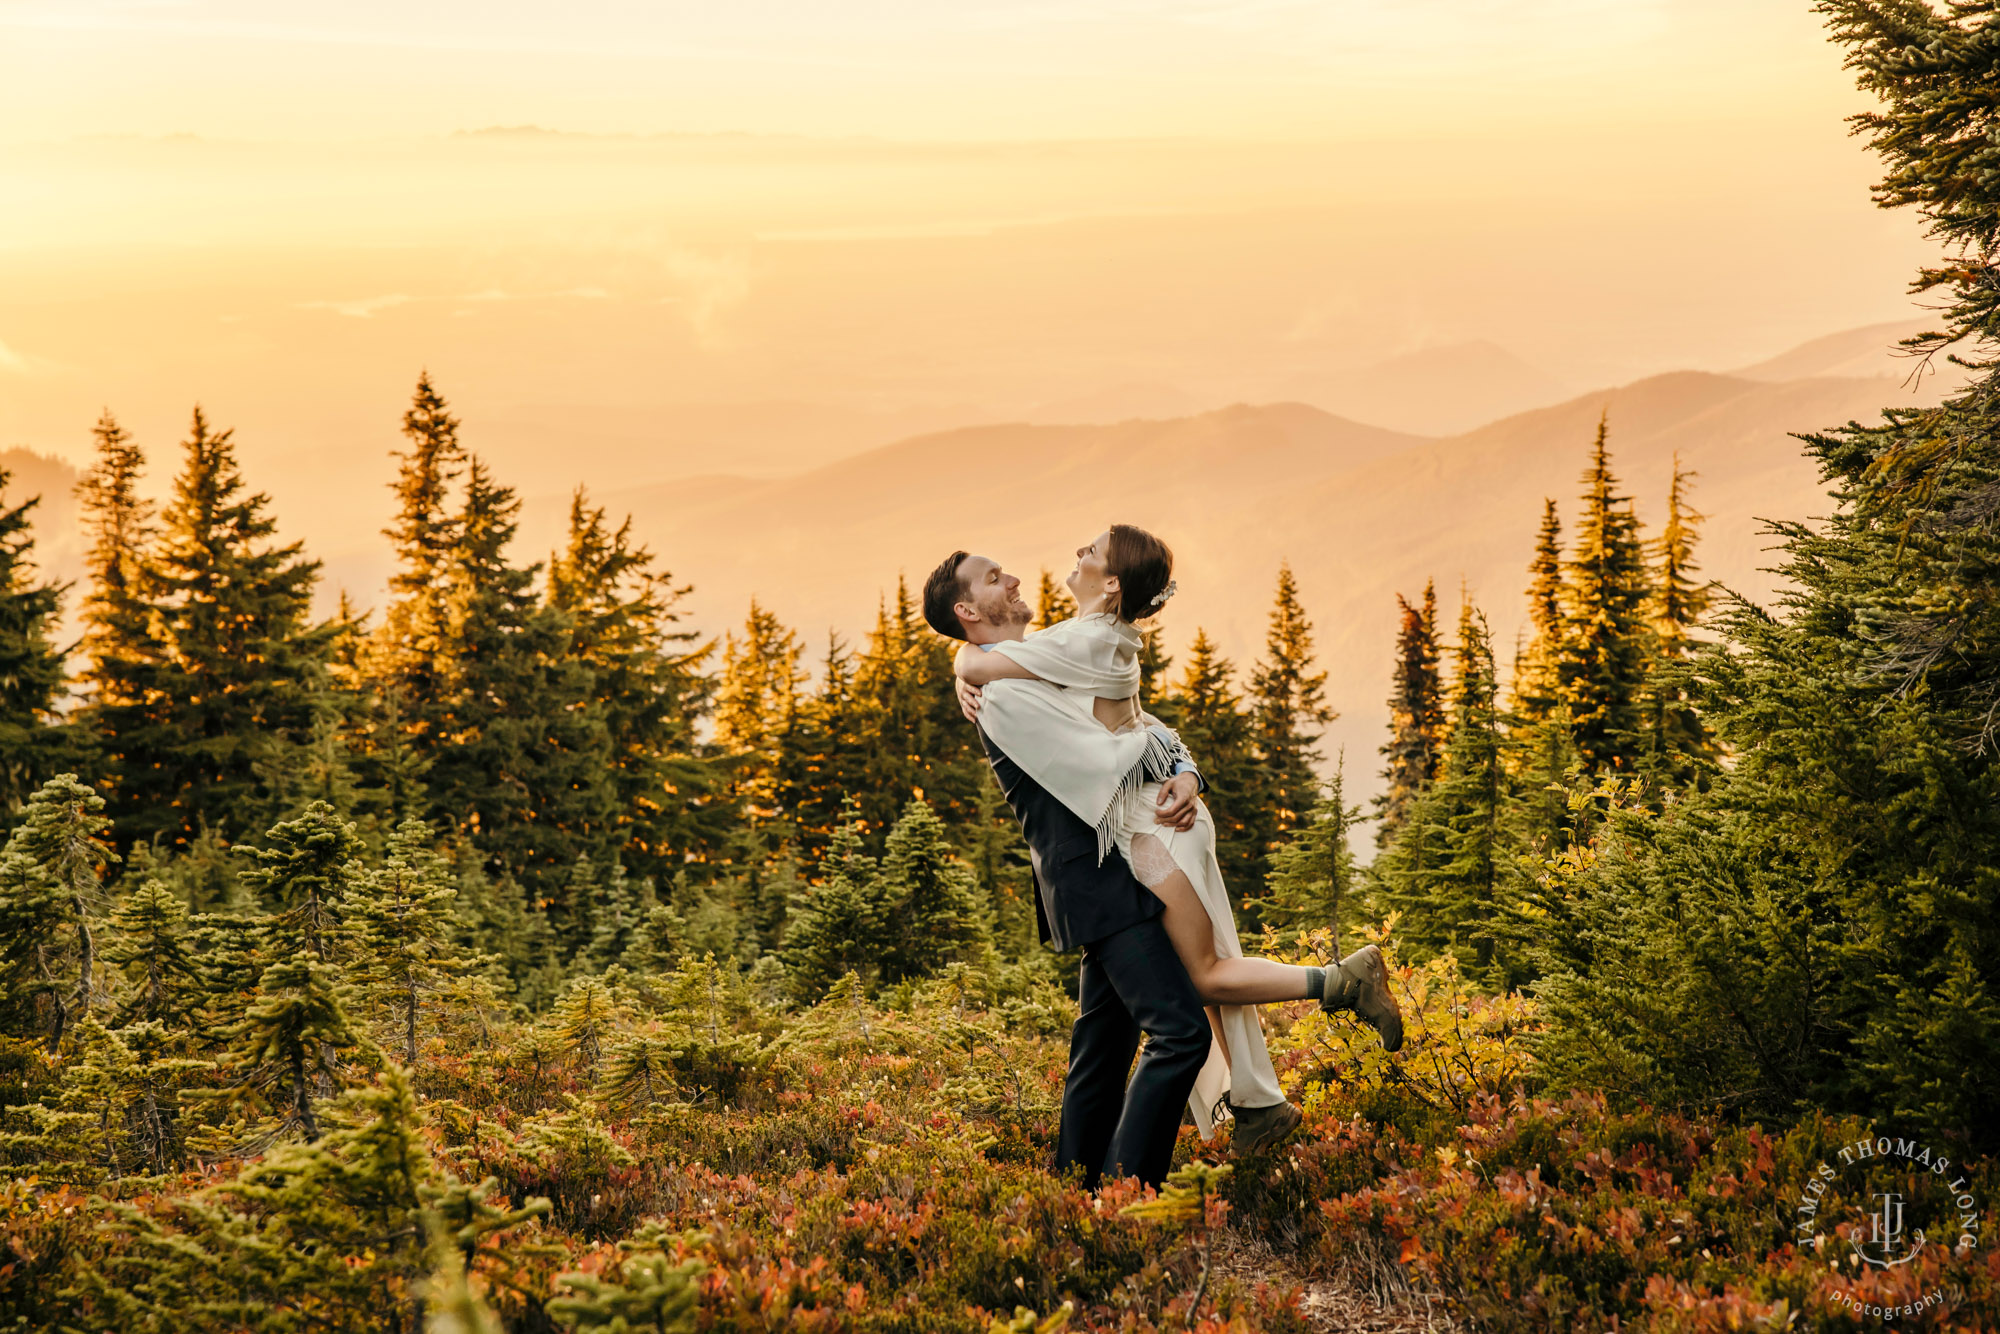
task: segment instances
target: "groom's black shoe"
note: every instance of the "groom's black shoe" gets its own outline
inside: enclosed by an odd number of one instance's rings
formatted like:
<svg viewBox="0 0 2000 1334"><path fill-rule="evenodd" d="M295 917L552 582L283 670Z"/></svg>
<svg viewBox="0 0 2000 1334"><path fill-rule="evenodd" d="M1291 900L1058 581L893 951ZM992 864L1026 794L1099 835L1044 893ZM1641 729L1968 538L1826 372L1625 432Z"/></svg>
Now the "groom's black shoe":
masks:
<svg viewBox="0 0 2000 1334"><path fill-rule="evenodd" d="M1302 1122L1302 1114L1297 1107L1288 1101L1266 1107L1244 1108L1228 1103L1235 1124L1230 1143L1230 1158L1245 1158L1275 1146L1291 1134Z"/></svg>
<svg viewBox="0 0 2000 1334"><path fill-rule="evenodd" d="M1325 991L1320 1005L1327 1012L1352 1009L1365 1021L1377 1029L1386 1051L1398 1051L1403 1043L1403 1025L1399 1006L1389 988L1387 970L1377 946L1371 944L1358 950L1327 971Z"/></svg>

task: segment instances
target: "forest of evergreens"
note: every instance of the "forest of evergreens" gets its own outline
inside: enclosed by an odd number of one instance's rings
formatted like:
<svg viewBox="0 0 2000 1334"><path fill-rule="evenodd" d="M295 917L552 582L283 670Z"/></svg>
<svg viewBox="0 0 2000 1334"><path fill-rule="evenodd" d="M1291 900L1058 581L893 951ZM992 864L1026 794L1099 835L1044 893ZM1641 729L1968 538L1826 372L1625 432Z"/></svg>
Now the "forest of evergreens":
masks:
<svg viewBox="0 0 2000 1334"><path fill-rule="evenodd" d="M1851 1303L1920 1306L1912 1321L1994 1329L1997 1268L1981 1230L2000 1146L2000 365L2000 152L1990 131L2000 16L1989 4L1832 0L1820 7L1882 110L1860 123L1888 164L1880 201L1919 209L1947 256L1920 276L1941 328L1911 351L1963 358L1972 382L1942 406L1801 436L1830 486L1832 518L1773 527L1789 592L1760 608L1699 575L1699 479L1677 469L1658 531L1643 533L1616 476L1617 421L1577 444L1581 491L1520 518L1530 634L1500 653L1478 607L1412 589L1382 661L1392 712L1371 855L1321 731L1334 714L1296 582L1279 568L1262 652L1239 669L1200 630L1178 655L1154 632L1143 661L1147 701L1198 757L1245 932L1282 957L1320 960L1371 939L1393 956L1411 1038L1395 1057L1306 1004L1267 1010L1275 1058L1308 1122L1288 1146L1225 1171L1189 1129L1174 1183L1156 1199L1124 1182L1095 1195L1049 1175L1075 965L1037 945L1026 851L950 689L950 655L898 584L864 638L810 645L759 605L719 638L690 626L681 605L703 553L651 550L579 488L561 548L535 562L514 543L519 503L424 375L402 419L387 601L316 618L318 571L200 409L171 459L102 417L80 500L89 569L74 589L37 576L32 499L0 502L0 1162L0 1327L76 1330L1308 1329L1299 1285L1341 1283L1383 1306L1501 1330L1875 1328ZM1817 1162L1878 1133L1935 1146L1961 1203L1916 1263L1867 1269L1798 1241L1792 1215ZM1064 591L1043 575L1040 621L1066 615ZM143 500L149 468L172 472L164 504ZM83 634L57 642L67 598Z"/></svg>

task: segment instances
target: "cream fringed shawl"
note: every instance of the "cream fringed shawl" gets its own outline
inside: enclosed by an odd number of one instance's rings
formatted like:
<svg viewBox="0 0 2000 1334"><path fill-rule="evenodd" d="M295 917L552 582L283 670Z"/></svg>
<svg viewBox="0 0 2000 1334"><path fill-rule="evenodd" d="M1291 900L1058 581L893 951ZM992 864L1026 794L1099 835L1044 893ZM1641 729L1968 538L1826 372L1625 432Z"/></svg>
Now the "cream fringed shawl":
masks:
<svg viewBox="0 0 2000 1334"><path fill-rule="evenodd" d="M984 686L979 725L1005 755L1096 832L1100 864L1114 843L1110 818L1115 799L1149 780L1164 781L1173 773L1173 754L1160 735L1164 728L1146 727L1113 733L1093 716L1094 698L1129 699L1139 694L1138 631L1108 614L1093 614L1061 622L1025 639L990 645L1036 675L1040 681L1002 679Z"/></svg>

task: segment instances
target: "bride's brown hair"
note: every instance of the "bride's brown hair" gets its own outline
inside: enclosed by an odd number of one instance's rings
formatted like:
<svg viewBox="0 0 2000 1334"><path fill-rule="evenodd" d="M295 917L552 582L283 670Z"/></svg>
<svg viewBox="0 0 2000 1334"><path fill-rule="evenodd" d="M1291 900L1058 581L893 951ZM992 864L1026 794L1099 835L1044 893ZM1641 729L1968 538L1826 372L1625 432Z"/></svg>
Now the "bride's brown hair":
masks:
<svg viewBox="0 0 2000 1334"><path fill-rule="evenodd" d="M1134 622L1158 612L1160 603L1155 602L1173 577L1173 553L1161 540L1142 529L1132 525L1112 524L1105 555L1107 572L1120 580L1120 590L1116 612L1121 619Z"/></svg>

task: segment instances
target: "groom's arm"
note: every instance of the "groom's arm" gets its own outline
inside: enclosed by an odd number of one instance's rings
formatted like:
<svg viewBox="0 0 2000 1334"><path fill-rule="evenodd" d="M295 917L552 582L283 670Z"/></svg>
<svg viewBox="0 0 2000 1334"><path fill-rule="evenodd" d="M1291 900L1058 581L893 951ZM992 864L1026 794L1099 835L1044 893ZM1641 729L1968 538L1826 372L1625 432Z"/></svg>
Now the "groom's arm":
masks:
<svg viewBox="0 0 2000 1334"><path fill-rule="evenodd" d="M1197 817L1197 799L1207 788L1207 782L1199 772L1190 753L1171 730L1148 715L1147 723L1167 747L1173 762L1173 776L1162 785L1158 799L1157 822L1183 831L1191 827ZM961 675L954 678L955 695L965 718L976 725L981 704L981 688Z"/></svg>

